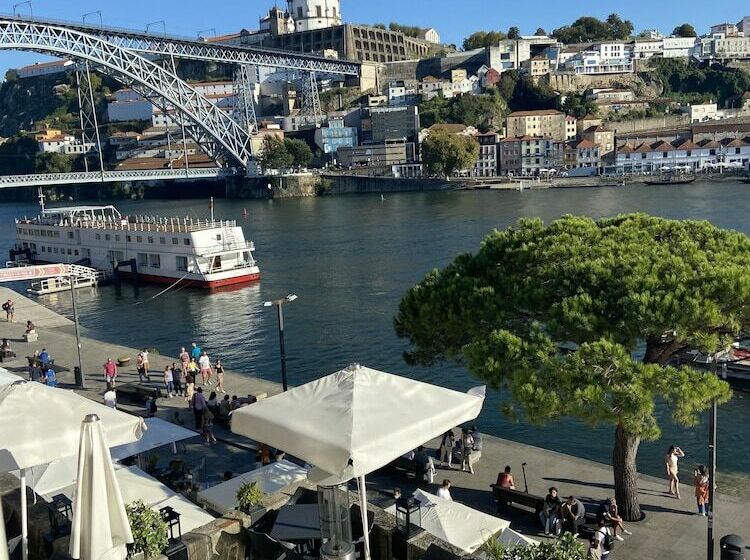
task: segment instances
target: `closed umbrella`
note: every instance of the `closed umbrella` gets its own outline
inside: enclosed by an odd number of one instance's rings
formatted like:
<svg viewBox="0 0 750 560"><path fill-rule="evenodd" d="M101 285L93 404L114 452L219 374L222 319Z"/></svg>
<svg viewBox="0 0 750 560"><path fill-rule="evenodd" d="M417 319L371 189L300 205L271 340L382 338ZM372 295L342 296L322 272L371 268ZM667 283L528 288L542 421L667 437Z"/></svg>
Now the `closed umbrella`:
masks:
<svg viewBox="0 0 750 560"><path fill-rule="evenodd" d="M69 390L48 387L39 383L21 381L0 387L0 446L0 472L20 471L21 493L22 556L24 560L28 557L28 527L26 494L28 469L48 464L62 458L75 456L78 451L80 424L87 415L96 414L100 419L109 444L113 446L129 443L140 439L146 428L143 419L99 404Z"/></svg>
<svg viewBox="0 0 750 560"><path fill-rule="evenodd" d="M71 533L69 552L72 558L84 560L124 560L127 556L127 544L132 543L133 539L122 496L117 480L101 422L97 416L92 414L81 423L77 480L73 503L74 516Z"/></svg>
<svg viewBox="0 0 750 560"><path fill-rule="evenodd" d="M485 393L483 386L464 393L375 370L355 364L343 370L232 412L232 431L285 451L304 460L341 481L357 478L360 492L363 527L368 527L364 476L450 429L477 417L483 405ZM365 529L365 557L369 559L369 545Z"/></svg>

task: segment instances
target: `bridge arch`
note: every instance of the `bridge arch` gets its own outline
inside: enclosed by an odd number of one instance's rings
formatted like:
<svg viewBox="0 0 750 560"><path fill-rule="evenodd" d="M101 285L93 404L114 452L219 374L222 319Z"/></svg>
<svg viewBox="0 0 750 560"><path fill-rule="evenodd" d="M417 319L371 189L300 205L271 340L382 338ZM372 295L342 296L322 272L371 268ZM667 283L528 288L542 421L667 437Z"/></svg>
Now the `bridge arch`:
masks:
<svg viewBox="0 0 750 560"><path fill-rule="evenodd" d="M154 104L164 111L171 106L190 121L191 126L186 126L186 130L200 146L207 147L211 157L217 160L231 160L226 163L245 167L251 160L250 133L199 92L170 71L132 51L80 31L50 24L0 19L0 49L24 50L52 54L89 62L100 71L143 94Z"/></svg>

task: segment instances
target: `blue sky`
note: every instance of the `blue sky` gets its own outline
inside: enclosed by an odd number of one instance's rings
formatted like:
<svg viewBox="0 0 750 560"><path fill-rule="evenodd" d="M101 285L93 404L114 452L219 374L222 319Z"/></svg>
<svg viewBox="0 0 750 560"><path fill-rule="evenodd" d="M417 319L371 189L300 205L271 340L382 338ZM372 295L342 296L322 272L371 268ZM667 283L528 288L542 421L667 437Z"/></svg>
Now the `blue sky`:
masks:
<svg viewBox="0 0 750 560"><path fill-rule="evenodd" d="M627 2L603 0L538 0L534 2L521 2L513 0L342 0L342 10L345 20L359 23L396 22L437 28L445 42L460 44L465 36L476 30L507 29L515 24L525 33L531 34L540 26L548 30L570 22L582 15L591 15L602 18L615 11L634 22L637 30L655 28L668 33L678 24L687 21L693 23L699 32L707 31L711 24L726 21L735 23L750 12L750 3L746 0L723 0L717 4L704 0L631 0ZM165 19L168 33L194 37L200 29L215 28L220 35L242 28L256 29L259 16L266 12L273 0L106 0L33 0L34 15L79 21L83 13L101 9L105 24L142 30L150 22ZM6 69L47 59L37 54L0 50L0 69L3 74ZM10 13L14 0L0 0L0 13ZM18 10L28 14L28 5L23 5ZM91 16L89 21L97 21L98 16Z"/></svg>

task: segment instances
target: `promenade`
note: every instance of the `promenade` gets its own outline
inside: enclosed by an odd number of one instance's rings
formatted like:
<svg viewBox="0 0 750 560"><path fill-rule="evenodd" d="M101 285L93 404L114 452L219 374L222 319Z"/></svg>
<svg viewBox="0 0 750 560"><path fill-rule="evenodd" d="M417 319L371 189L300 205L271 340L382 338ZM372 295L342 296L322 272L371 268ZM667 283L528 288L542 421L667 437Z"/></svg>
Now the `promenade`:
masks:
<svg viewBox="0 0 750 560"><path fill-rule="evenodd" d="M455 500L488 513L495 513L489 487L506 464L512 467L517 487L523 489L521 463L525 461L529 491L543 496L549 486L559 487L561 494L598 499L613 495L611 466L598 463L486 435L483 440L483 456L475 466L475 475L439 468L435 483L426 490L434 492L443 477L452 480L452 495ZM707 518L696 515L692 486L682 485L682 500L675 500L666 494L666 480L640 475L640 502L647 516L644 521L628 525L634 534L618 545L610 557L614 559L705 559ZM73 368L77 359L72 323L40 305L6 288L0 288L0 300L11 298L16 302L16 321L12 325L0 319L0 337L9 339L18 357L0 365L21 376L26 374L26 356L45 347L59 368L58 378L62 386L71 387L74 381ZM226 470L238 473L251 470L254 459L254 444L217 426L216 433L220 443L211 447L204 447L198 438L187 441L181 453L190 464L204 463L204 481L215 484ZM78 391L101 403L104 387L102 365L108 357L130 356L130 365L120 369L119 384L138 380L134 363L138 350L84 338L82 344L83 360L88 388ZM715 525L718 537L731 533L741 535L750 544L750 522L747 518L746 497L736 497L719 494L717 502ZM280 390L278 385L229 371L224 375L227 394L241 396L262 392L272 395ZM393 487L400 486L405 493L413 489L407 480L379 471L368 478L371 502L385 504ZM188 428L194 427L184 398L159 399L159 417L171 421L177 412ZM539 525L532 516L519 510L509 517L513 528L538 539L545 539L539 532ZM165 365L175 360L171 357L152 354L150 358L153 383L161 385L161 374ZM37 325L39 342L27 344L21 338L27 318ZM682 469L682 479L689 483L693 465L686 460ZM176 350L192 341L174 341ZM124 406L123 409L139 412L140 406Z"/></svg>

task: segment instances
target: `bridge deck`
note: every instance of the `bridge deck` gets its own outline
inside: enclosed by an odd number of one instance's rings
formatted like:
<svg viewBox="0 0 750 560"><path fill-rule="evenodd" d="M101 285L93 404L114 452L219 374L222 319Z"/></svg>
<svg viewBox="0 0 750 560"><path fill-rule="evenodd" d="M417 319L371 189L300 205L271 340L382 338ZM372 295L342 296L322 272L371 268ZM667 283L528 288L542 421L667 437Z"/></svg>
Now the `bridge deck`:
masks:
<svg viewBox="0 0 750 560"><path fill-rule="evenodd" d="M232 175L232 172L225 169L215 168L198 168L189 170L179 169L172 170L168 169L119 171L89 172L82 172L0 176L0 189L7 188L72 185L92 183L109 183L156 180L205 179L217 178Z"/></svg>

